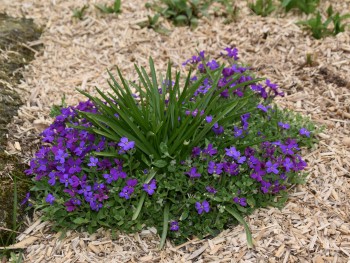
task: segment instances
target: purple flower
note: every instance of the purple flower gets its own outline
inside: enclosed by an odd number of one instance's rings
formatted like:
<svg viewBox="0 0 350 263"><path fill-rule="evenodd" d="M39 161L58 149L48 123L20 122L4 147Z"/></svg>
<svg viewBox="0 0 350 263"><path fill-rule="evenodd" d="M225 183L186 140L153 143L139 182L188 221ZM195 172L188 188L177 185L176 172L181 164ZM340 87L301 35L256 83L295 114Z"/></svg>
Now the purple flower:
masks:
<svg viewBox="0 0 350 263"><path fill-rule="evenodd" d="M237 128L239 127L234 126L234 137L236 137L237 138L242 136L243 134L243 129Z"/></svg>
<svg viewBox="0 0 350 263"><path fill-rule="evenodd" d="M51 194L49 193L46 198L45 201L51 205L52 205L55 200L55 197Z"/></svg>
<svg viewBox="0 0 350 263"><path fill-rule="evenodd" d="M192 155L193 157L198 156L200 155L201 151L202 150L198 147L194 147L192 150Z"/></svg>
<svg viewBox="0 0 350 263"><path fill-rule="evenodd" d="M210 115L209 115L205 117L206 122L209 123L213 120L213 117Z"/></svg>
<svg viewBox="0 0 350 263"><path fill-rule="evenodd" d="M239 165L235 163L224 163L224 171L229 174L232 175L238 175L239 173Z"/></svg>
<svg viewBox="0 0 350 263"><path fill-rule="evenodd" d="M268 193L269 189L271 185L271 184L270 182L262 181L261 180L261 185L262 185L261 189L264 194Z"/></svg>
<svg viewBox="0 0 350 263"><path fill-rule="evenodd" d="M211 174L215 174L220 175L222 173L223 165L222 163L216 163L212 161L210 161L208 165L208 173Z"/></svg>
<svg viewBox="0 0 350 263"><path fill-rule="evenodd" d="M208 186L206 186L206 190L210 193L214 194L218 192L217 191L214 187Z"/></svg>
<svg viewBox="0 0 350 263"><path fill-rule="evenodd" d="M282 128L288 130L290 127L291 126L287 123L278 122L278 125Z"/></svg>
<svg viewBox="0 0 350 263"><path fill-rule="evenodd" d="M227 56L231 58L234 58L234 60L238 60L239 59L238 56L238 50L237 48L233 48L233 49L229 47L228 47L224 49L227 53Z"/></svg>
<svg viewBox="0 0 350 263"><path fill-rule="evenodd" d="M210 70L214 70L218 68L219 68L219 64L214 60L211 61L206 64L210 69Z"/></svg>
<svg viewBox="0 0 350 263"><path fill-rule="evenodd" d="M171 221L170 224L170 230L173 231L178 231L179 230L179 226L177 221Z"/></svg>
<svg viewBox="0 0 350 263"><path fill-rule="evenodd" d="M66 206L66 210L69 212L70 212L74 211L77 207L78 206L82 203L81 202L79 199L75 198L71 198L71 199L63 204Z"/></svg>
<svg viewBox="0 0 350 263"><path fill-rule="evenodd" d="M208 144L208 147L206 149L205 148L203 152L206 154L210 155L208 156L212 156L216 154L217 154L217 150L215 148L214 149L212 144Z"/></svg>
<svg viewBox="0 0 350 263"><path fill-rule="evenodd" d="M66 158L69 156L66 152L61 149L58 149L56 154L55 156L55 160L60 162L62 165L65 161L65 157Z"/></svg>
<svg viewBox="0 0 350 263"><path fill-rule="evenodd" d="M283 162L283 165L286 170L286 172L288 172L295 167L294 166L294 165L290 158L286 158Z"/></svg>
<svg viewBox="0 0 350 263"><path fill-rule="evenodd" d="M302 128L299 130L299 134L303 136L310 137L310 130L309 132L306 128Z"/></svg>
<svg viewBox="0 0 350 263"><path fill-rule="evenodd" d="M245 162L246 158L245 156L240 156L240 152L236 150L237 149L233 146L229 148L225 148L226 151L225 155L234 158L237 162L241 164Z"/></svg>
<svg viewBox="0 0 350 263"><path fill-rule="evenodd" d="M219 126L218 123L215 123L212 129L216 135L219 135L223 133L224 131L224 130L223 126Z"/></svg>
<svg viewBox="0 0 350 263"><path fill-rule="evenodd" d="M234 202L240 205L245 207L246 205L247 207L246 198L242 197L243 198L235 197L233 199Z"/></svg>
<svg viewBox="0 0 350 263"><path fill-rule="evenodd" d="M98 162L98 158L96 158L92 156L90 156L90 161L87 165L90 167L92 167L96 166Z"/></svg>
<svg viewBox="0 0 350 263"><path fill-rule="evenodd" d="M266 113L267 113L267 111L269 107L270 106L267 107L261 104L258 104L257 108L261 110Z"/></svg>
<svg viewBox="0 0 350 263"><path fill-rule="evenodd" d="M186 172L185 174L189 175L190 178L198 178L202 175L201 174L197 172L197 168L195 167L193 167L189 170L191 171Z"/></svg>
<svg viewBox="0 0 350 263"><path fill-rule="evenodd" d="M198 213L198 214L202 214L204 212L208 213L210 210L210 206L209 204L205 199L202 203L198 202L195 203L195 207Z"/></svg>
<svg viewBox="0 0 350 263"><path fill-rule="evenodd" d="M123 136L120 140L120 143L119 141L118 146L120 146L123 151L127 151L133 149L135 145L135 142L133 141L129 141L128 138L124 137Z"/></svg>
<svg viewBox="0 0 350 263"><path fill-rule="evenodd" d="M25 197L20 204L21 204L21 206L28 202L30 198L30 192L27 192Z"/></svg>
<svg viewBox="0 0 350 263"><path fill-rule="evenodd" d="M153 195L157 187L156 184L156 180L154 179L148 184L143 184L143 190L147 192L149 195Z"/></svg>
<svg viewBox="0 0 350 263"><path fill-rule="evenodd" d="M266 167L267 167L266 171L269 173L279 174L277 173L279 173L278 169L277 169L279 165L277 164L279 163L274 163L274 165L271 161L267 161L269 162L266 162Z"/></svg>
<svg viewBox="0 0 350 263"><path fill-rule="evenodd" d="M241 117L241 121L243 129L243 130L247 130L249 125L248 120L250 117L250 113L245 113L247 114L243 114Z"/></svg>

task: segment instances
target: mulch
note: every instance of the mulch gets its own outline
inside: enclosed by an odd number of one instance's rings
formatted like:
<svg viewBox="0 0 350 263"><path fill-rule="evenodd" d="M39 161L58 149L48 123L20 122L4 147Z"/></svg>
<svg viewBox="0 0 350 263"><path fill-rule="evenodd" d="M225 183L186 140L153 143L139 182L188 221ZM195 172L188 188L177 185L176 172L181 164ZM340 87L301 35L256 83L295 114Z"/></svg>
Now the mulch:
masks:
<svg viewBox="0 0 350 263"><path fill-rule="evenodd" d="M279 106L293 110L311 118L317 125L325 128L319 136L319 143L310 150L303 153L308 163L308 183L290 188L290 198L282 211L275 208L259 209L246 219L251 227L255 244L255 249L247 249L243 226L238 226L225 230L215 238L199 240L195 239L177 247L167 241L165 249L161 251L157 249L160 240L155 229L148 229L132 235L121 234L114 240L109 230L100 230L92 235L70 231L61 239L61 233L51 232L49 223L40 221L39 214L32 220L27 220L28 228L18 238L17 248L22 248L24 262L285 262L349 262L350 254L350 171L350 30L318 41L294 23L307 17L294 11L286 14L280 10L265 18L252 14L244 1L236 1L240 9L238 21L225 25L223 17L218 16L213 19L214 9L211 18L201 18L198 28L191 30L186 27L175 28L167 21L162 21L163 26L170 30L170 35L161 35L148 28L141 28L138 24L146 19L152 12L146 9L142 0L122 1L122 13L118 15L104 15L93 7L94 3L107 1L88 1L90 6L83 21L72 19L72 9L81 7L88 2L84 0L55 0L49 1L3 0L0 9L13 16L25 15L44 27L43 35L38 41L27 43L28 49L43 44L42 50L36 51L36 58L23 70L24 80L16 89L21 95L24 103L11 124L7 152L18 156L26 163L32 158L40 142L39 133L53 121L49 116L51 105L59 104L64 93L68 105L74 105L85 98L74 89L79 88L93 93L95 86L106 90L107 69L114 70L118 66L126 78L134 79L133 63L147 66L148 58L152 56L159 71L165 72L168 60L173 61L173 66L182 71L181 63L198 51L205 50L213 57L227 46L238 47L241 60L252 66L259 76L265 76L278 83L287 96L277 101ZM323 12L331 2L335 10L342 13L350 9L350 0L337 1L320 1ZM313 58L310 66L306 62L307 53Z"/></svg>

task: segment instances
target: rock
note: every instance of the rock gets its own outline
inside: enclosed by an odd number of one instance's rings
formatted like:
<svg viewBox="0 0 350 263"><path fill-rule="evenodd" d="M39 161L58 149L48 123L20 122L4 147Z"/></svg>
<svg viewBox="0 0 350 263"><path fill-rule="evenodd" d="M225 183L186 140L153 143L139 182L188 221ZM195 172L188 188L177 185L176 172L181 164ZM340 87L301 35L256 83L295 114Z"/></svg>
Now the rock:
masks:
<svg viewBox="0 0 350 263"><path fill-rule="evenodd" d="M17 214L15 222L22 222L25 215L25 206L20 206L20 202L24 197L29 188L28 180L23 172L26 167L14 156L10 156L3 152L5 145L7 145L6 138L7 131L6 126L17 113L18 109L22 103L20 97L15 90L22 76L20 69L34 58L34 52L28 48L26 43L32 41L37 40L41 34L41 30L35 26L32 20L23 18L19 19L10 17L5 14L0 14L0 181L0 226L11 230L21 231L21 227L26 227L22 224L14 223L13 216L15 210ZM0 231L0 246L8 246L15 237L14 232L6 231ZM14 144L16 149L22 149L18 142ZM16 207L13 206L17 203Z"/></svg>

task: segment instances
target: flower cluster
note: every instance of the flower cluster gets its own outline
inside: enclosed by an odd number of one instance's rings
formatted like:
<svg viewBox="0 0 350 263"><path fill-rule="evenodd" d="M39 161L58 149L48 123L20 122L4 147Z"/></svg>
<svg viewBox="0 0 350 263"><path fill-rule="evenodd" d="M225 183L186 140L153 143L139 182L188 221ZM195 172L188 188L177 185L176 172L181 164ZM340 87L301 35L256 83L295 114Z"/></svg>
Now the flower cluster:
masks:
<svg viewBox="0 0 350 263"><path fill-rule="evenodd" d="M181 93L178 80L165 79L157 88L155 75L150 81L140 70L139 75L146 88L147 94L140 88L136 94L121 92L111 98L104 96L105 102L88 95L89 100L76 106L61 109L61 113L49 127L42 132L43 145L36 154L26 173L33 176L35 184L33 190L37 195L33 205L44 208L47 219L54 219L58 227L86 228L91 232L102 226L119 228L124 231L136 231L145 226L155 226L161 231L170 230L169 235L180 242L193 235L199 236L215 232L234 222L234 218L241 222L241 216L251 213L254 209L282 203L285 198L277 198L285 195L287 187L300 181L300 173L308 166L300 154L301 147L312 144L314 126L307 120L290 112L281 110L270 103L275 97L284 95L277 85L268 80L258 82L249 69L238 62L238 49L227 48L221 54L223 60L229 62L229 66L222 66L220 61L207 58L204 51L184 62L184 66L196 67L197 74L188 79L185 94ZM166 222L168 226L160 226L158 222Z"/></svg>
<svg viewBox="0 0 350 263"><path fill-rule="evenodd" d="M56 199L63 198L63 204L68 212L74 211L84 204L89 205L90 209L96 211L100 210L103 206L105 200L108 200L110 191L114 186L118 180L126 179L127 175L123 168L123 161L119 159L103 158L99 158L92 153L104 151L109 146L118 148L119 153L124 153L134 149L134 142L123 137L117 145L112 142L108 142L104 137L95 135L85 130L81 130L73 127L76 126L91 127L91 124L85 120L78 117L78 111L97 113L97 108L89 101L86 102L81 102L78 106L65 108L61 110L61 115L57 116L53 124L42 132L43 141L49 145L42 146L36 154L36 158L32 159L30 163L30 168L26 171L27 175L35 175L35 181L45 181L48 185L52 187L52 192L47 194L45 201L52 206ZM134 191L137 180L126 180L126 185L121 191L119 195L127 200Z"/></svg>

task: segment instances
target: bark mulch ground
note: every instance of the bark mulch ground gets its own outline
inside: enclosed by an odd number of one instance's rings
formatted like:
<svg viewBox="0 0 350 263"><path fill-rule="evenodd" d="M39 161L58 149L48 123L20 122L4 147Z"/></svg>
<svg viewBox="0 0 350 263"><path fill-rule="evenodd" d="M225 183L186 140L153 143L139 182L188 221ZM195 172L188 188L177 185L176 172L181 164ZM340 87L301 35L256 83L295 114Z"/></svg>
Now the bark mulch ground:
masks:
<svg viewBox="0 0 350 263"><path fill-rule="evenodd" d="M29 221L27 230L18 237L17 247L24 248L24 262L31 262L318 262L348 262L350 255L350 190L350 31L320 40L313 39L310 33L301 30L294 22L307 17L295 12L285 14L281 11L265 18L256 16L247 8L245 1L236 1L240 9L239 21L224 25L222 17L200 19L199 28L192 30L186 27L176 28L166 21L162 24L172 31L169 36L159 34L150 29L138 27L138 22L145 20L150 12L144 6L145 0L122 1L122 12L119 16L102 14L92 6L98 1L89 1L90 6L83 21L73 20L71 9L84 6L85 0L54 0L50 1L4 0L1 8L13 16L25 16L44 26L42 37L37 41L28 43L29 48L43 43L44 48L36 54L36 58L23 72L25 80L16 88L25 102L10 126L11 132L7 152L19 156L25 163L32 157L37 148L40 132L52 122L49 114L52 104L59 104L64 93L68 105L73 105L83 98L75 91L76 87L92 92L95 86L106 89L107 69L114 69L117 65L125 75L132 79L134 75L133 63L147 65L148 57L152 56L159 70L165 70L169 58L180 70L182 62L201 49L214 56L227 45L239 48L241 59L257 70L260 76L265 76L279 84L288 96L278 101L279 105L310 117L314 122L325 127L319 137L320 141L311 151L305 152L309 174L307 184L290 189L290 197L284 209L259 209L248 218L256 245L255 249L247 249L243 227L239 226L224 231L214 239L192 240L178 247L168 242L164 250L158 252L159 237L152 228L133 235L122 235L112 240L110 231L102 230L92 235L85 233L68 232L65 238L61 239L60 234L50 231L50 224L39 220ZM324 11L331 2L335 10L343 13L350 10L350 0L334 1L321 1L321 7ZM313 61L311 65L306 64L307 54L311 54Z"/></svg>

